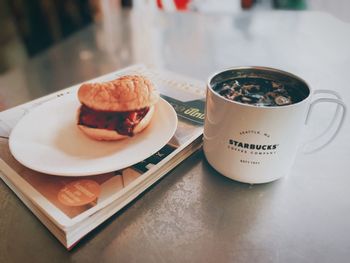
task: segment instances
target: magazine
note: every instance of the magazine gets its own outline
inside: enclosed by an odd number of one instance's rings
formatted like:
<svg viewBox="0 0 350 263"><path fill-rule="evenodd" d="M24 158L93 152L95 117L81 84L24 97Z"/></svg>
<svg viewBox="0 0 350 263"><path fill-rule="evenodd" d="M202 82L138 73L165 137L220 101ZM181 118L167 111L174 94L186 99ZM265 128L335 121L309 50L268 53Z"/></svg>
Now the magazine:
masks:
<svg viewBox="0 0 350 263"><path fill-rule="evenodd" d="M76 177L72 176L67 177L50 175L27 168L18 162L13 156L9 148L9 137L12 130L22 117L35 108L47 102L76 92L80 85L79 84L0 113L0 177L67 249L71 248L83 237L134 199L190 155L201 147L204 115L204 83L178 75L172 72L150 68L140 65L136 65L103 76L89 81L94 82L108 81L120 76L130 74L138 74L146 76L154 82L161 95L175 110L178 117L177 127L174 135L168 143L147 158L126 168L102 174Z"/></svg>

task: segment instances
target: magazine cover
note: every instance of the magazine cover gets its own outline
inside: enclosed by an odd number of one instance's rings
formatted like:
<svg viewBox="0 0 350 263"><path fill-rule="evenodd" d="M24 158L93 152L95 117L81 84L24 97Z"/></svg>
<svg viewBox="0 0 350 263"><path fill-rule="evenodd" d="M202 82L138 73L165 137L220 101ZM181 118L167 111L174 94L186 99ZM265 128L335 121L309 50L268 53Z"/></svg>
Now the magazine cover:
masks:
<svg viewBox="0 0 350 263"><path fill-rule="evenodd" d="M29 207L33 212L47 218L53 225L50 230L57 228L65 234L66 238L59 238L65 246L69 247L97 225L80 226L82 222L89 220L93 217L97 217L100 211L107 208L111 210L106 214L113 214L143 191L162 176L167 166L172 167L172 163L177 163L191 153L197 146L190 150L189 146L196 141L199 146L204 117L204 88L203 83L181 77L171 72L149 69L141 65L137 65L95 79L90 82L107 81L126 74L141 74L150 78L155 84L160 93L161 97L171 105L175 111L178 118L174 134L168 142L153 154L146 158L125 168L95 175L83 176L57 176L37 171L24 166L14 158L9 147L9 136L16 125L24 116L38 107L54 100L58 101L64 96L76 96L78 85L0 113L0 172L3 179L22 200L30 203ZM99 221L103 222L108 216L100 216ZM31 154L35 154L35 149L31 149ZM66 235L71 235L70 241ZM87 228L81 232L82 227ZM126 194L130 197L125 199ZM38 209L37 213L33 209Z"/></svg>

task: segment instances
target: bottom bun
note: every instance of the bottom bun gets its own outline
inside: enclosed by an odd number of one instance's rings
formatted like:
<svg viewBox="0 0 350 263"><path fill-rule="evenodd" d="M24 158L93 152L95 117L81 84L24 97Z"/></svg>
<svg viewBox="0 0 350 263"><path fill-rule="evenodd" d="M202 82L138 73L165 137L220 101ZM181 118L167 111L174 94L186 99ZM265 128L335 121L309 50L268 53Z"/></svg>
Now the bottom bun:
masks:
<svg viewBox="0 0 350 263"><path fill-rule="evenodd" d="M88 136L93 139L97 140L112 141L124 139L129 137L130 136L119 134L117 131L104 129L92 128L82 125L78 125L79 129ZM142 119L134 128L133 133L134 135L139 133L145 129L149 124L153 115L154 111L154 106L151 106L148 111L147 113Z"/></svg>

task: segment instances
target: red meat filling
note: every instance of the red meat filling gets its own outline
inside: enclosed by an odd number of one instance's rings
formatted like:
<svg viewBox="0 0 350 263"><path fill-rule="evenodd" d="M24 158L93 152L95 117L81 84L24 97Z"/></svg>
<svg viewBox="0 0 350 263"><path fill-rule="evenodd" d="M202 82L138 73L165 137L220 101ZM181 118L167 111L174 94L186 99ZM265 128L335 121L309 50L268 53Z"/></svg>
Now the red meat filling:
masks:
<svg viewBox="0 0 350 263"><path fill-rule="evenodd" d="M78 124L83 125L87 127L94 128L104 129L117 131L121 135L133 136L133 131L135 126L142 120L149 110L149 107L143 108L139 110L122 112L97 111L90 108L84 105L81 106Z"/></svg>

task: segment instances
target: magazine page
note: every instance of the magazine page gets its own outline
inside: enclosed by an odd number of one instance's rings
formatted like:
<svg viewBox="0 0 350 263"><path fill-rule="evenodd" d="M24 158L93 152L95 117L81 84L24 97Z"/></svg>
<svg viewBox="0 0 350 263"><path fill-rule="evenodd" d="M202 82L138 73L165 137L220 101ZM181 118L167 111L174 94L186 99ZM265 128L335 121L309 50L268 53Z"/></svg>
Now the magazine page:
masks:
<svg viewBox="0 0 350 263"><path fill-rule="evenodd" d="M0 113L0 158L4 161L0 163L1 176L5 176L13 185L19 191L59 227L64 231L92 215L108 205L118 198L139 185L168 162L179 152L201 135L204 116L204 99L203 92L204 88L203 83L178 76L169 72L156 70L137 65L124 70L112 73L98 78L92 81L107 81L124 74L141 74L146 75L155 83L163 98L173 106L178 116L178 124L175 134L169 142L150 157L127 168L103 174L79 177L66 177L49 175L32 170L22 165L14 159L9 149L8 142L8 137L13 127L24 115L37 106L48 101L69 94L75 93L79 85L74 86L57 93Z"/></svg>

